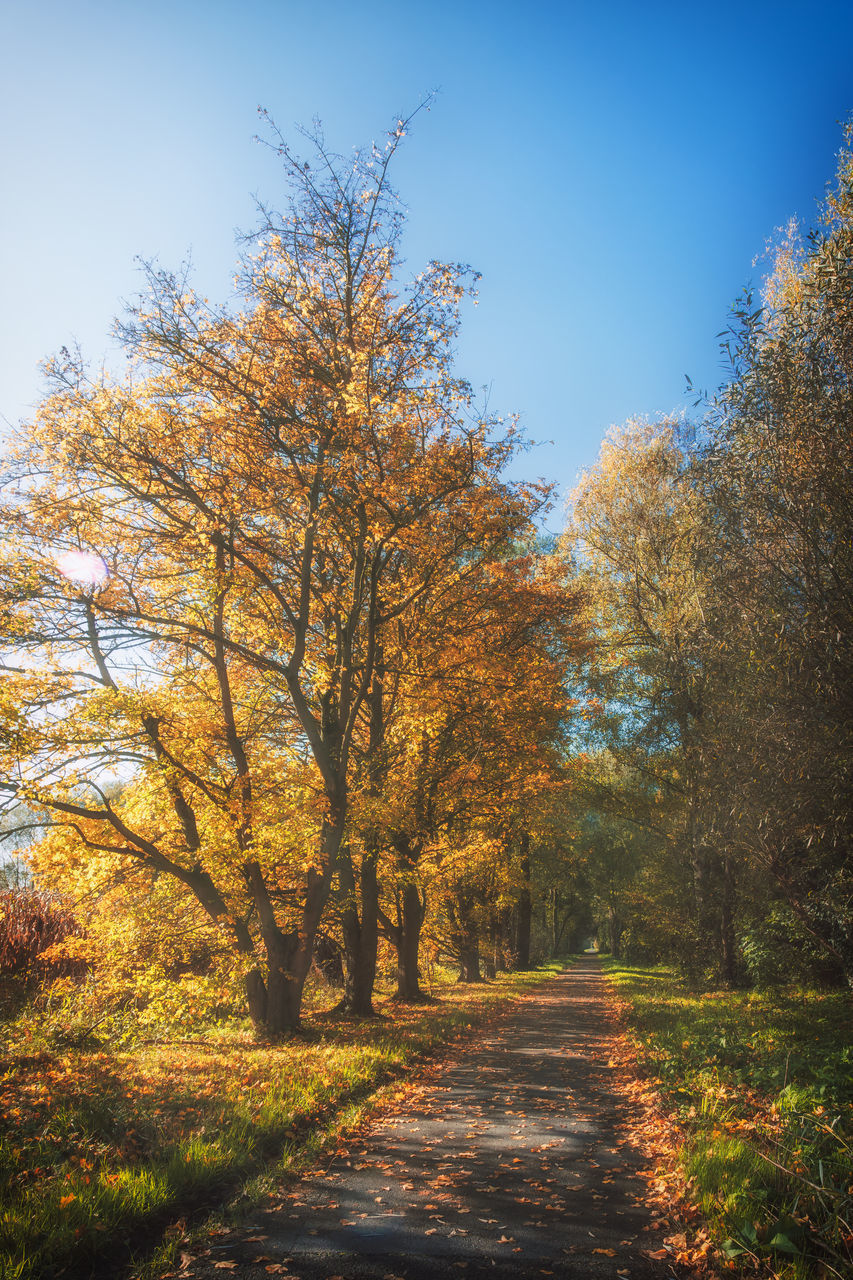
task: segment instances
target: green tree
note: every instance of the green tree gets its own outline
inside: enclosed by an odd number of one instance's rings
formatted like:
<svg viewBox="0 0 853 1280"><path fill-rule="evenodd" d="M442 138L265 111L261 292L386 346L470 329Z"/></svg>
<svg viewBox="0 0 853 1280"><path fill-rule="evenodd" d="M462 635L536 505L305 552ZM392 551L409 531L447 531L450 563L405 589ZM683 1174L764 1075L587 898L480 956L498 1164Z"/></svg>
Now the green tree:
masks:
<svg viewBox="0 0 853 1280"><path fill-rule="evenodd" d="M657 423L631 422L605 440L598 463L583 476L574 495L567 537L574 542L581 574L589 581L593 602L590 624L597 643L589 680L602 699L590 727L593 763L602 769L593 786L604 814L642 827L656 838L649 847L668 848L672 871L680 867L683 914L676 929L684 962L701 966L715 956L718 970L730 982L735 976L733 889L736 870L727 848L717 840L709 778L715 759L708 745L708 721L715 667L708 634L710 544L706 501L694 481L695 449L680 424L665 420ZM616 945L628 922L616 913L608 926ZM640 786L624 783L634 775L643 779Z"/></svg>
<svg viewBox="0 0 853 1280"><path fill-rule="evenodd" d="M750 865L766 876L805 928L853 981L853 877L851 873L853 762L853 488L853 156L849 129L834 187L829 193L821 223L803 243L790 228L757 311L747 301L735 318L729 342L734 374L711 414L709 443L701 476L706 504L713 510L714 632L723 680L716 706L719 776L717 809L727 836Z"/></svg>

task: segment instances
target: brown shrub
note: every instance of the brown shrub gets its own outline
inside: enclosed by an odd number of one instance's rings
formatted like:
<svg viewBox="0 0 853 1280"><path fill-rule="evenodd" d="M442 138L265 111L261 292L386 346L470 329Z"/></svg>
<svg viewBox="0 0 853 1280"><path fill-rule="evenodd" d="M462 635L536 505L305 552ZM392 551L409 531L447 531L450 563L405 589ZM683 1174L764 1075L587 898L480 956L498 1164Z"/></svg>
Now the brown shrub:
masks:
<svg viewBox="0 0 853 1280"><path fill-rule="evenodd" d="M80 973L86 962L75 956L73 948L63 949L60 944L71 938L81 937L83 931L74 916L47 894L29 888L21 890L0 890L0 975L15 977L52 977Z"/></svg>

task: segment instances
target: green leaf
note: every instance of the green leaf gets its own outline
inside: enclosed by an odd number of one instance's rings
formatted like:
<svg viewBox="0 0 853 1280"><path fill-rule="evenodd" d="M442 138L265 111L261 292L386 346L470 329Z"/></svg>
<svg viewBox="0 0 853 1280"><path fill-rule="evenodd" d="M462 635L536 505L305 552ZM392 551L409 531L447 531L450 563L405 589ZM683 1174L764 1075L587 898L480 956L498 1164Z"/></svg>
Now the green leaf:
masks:
<svg viewBox="0 0 853 1280"><path fill-rule="evenodd" d="M782 1233L777 1233L767 1243L767 1247L774 1250L792 1254L799 1254L801 1250L789 1237Z"/></svg>
<svg viewBox="0 0 853 1280"><path fill-rule="evenodd" d="M758 1245L758 1238L755 1226L752 1222L744 1222L738 1226L739 1233L748 1244L754 1246Z"/></svg>

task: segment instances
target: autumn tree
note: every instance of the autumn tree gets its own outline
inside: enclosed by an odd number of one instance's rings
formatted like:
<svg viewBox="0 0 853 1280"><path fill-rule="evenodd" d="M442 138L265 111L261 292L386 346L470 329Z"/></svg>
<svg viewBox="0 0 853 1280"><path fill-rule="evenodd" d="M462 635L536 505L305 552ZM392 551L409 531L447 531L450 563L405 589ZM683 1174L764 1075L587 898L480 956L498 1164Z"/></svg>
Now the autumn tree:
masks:
<svg viewBox="0 0 853 1280"><path fill-rule="evenodd" d="M578 628L579 595L565 584L560 561L531 551L483 566L475 594L468 591L451 605L458 624L435 634L433 646L417 646L419 700L413 718L420 732L403 731L405 747L398 757L393 801L386 810L386 831L398 858L399 879L392 916L386 910L383 924L401 956L400 989L417 998L412 973L429 892L436 892L447 920L456 920L441 936L457 936L453 947L463 971L475 977L479 970L475 956L488 933L498 900L506 904L509 881L520 903L530 888L524 874L533 812L554 782L559 766L562 726L572 713L566 694L567 673L573 670L586 643ZM493 849L502 849L501 857L486 867Z"/></svg>
<svg viewBox="0 0 853 1280"><path fill-rule="evenodd" d="M53 388L19 442L5 491L2 609L7 675L1 707L6 792L37 807L54 826L44 858L57 867L65 856L128 862L194 896L243 959L250 1011L257 1027L274 1034L296 1027L314 938L347 846L356 743L367 761L377 748L383 642L416 608L439 564L459 563L524 531L536 498L501 483L500 471L513 449L513 435L472 411L470 389L451 370L451 348L471 273L434 262L407 287L396 285L402 216L388 184L388 168L407 129L400 121L384 146L341 160L315 135L311 163L273 136L292 194L283 216L267 211L242 265L240 310L212 307L183 278L150 268L147 292L120 327L131 363L126 379L89 375L79 359L63 356L48 368ZM114 800L105 783L117 776L127 781Z"/></svg>
<svg viewBox="0 0 853 1280"><path fill-rule="evenodd" d="M463 527L444 520L419 552L410 547L395 567L395 574L420 574L417 600L410 592L410 607L383 630L363 728L353 745L355 787L350 834L338 862L338 898L346 967L343 1010L369 1015L379 925L398 953L398 999L415 1001L423 998L417 979L420 930L424 914L424 891L416 868L421 855L461 800L453 785L460 765L448 747L465 714L459 704L460 686L479 691L479 697L495 696L477 653L501 641L497 627L483 627L485 608L511 545L531 530L531 518L546 496L538 487L516 491L483 484L469 495L468 520Z"/></svg>

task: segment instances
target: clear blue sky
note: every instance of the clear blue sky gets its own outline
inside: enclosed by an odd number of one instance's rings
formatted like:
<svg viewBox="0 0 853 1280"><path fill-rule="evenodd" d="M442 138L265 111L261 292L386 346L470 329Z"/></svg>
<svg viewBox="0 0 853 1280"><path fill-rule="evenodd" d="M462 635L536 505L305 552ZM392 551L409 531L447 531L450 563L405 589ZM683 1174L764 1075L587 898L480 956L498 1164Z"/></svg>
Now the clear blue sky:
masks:
<svg viewBox="0 0 853 1280"><path fill-rule="evenodd" d="M95 361L108 350L110 321L139 286L134 254L177 266L191 249L201 291L220 300L230 293L235 230L253 225L252 191L273 203L280 188L275 158L252 142L258 103L267 107L285 133L319 115L338 150L368 142L434 87L441 91L431 112L419 118L397 165L395 184L411 214L405 250L413 271L429 257L468 261L483 273L480 307L467 314L458 363L475 386L490 384L492 409L520 413L531 438L554 442L523 458L516 474L543 474L567 489L595 456L606 427L635 413L667 411L684 404L684 374L711 388L722 376L716 336L738 291L767 267L754 261L775 229L793 215L812 221L841 142L840 123L853 111L853 3L710 2L431 0L427 2L230 0L9 0L0 19L2 130L0 415L14 423L39 396L38 360L76 337Z"/></svg>

